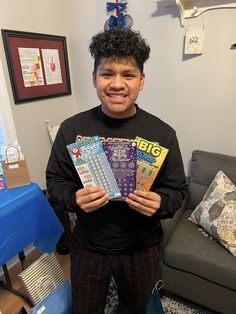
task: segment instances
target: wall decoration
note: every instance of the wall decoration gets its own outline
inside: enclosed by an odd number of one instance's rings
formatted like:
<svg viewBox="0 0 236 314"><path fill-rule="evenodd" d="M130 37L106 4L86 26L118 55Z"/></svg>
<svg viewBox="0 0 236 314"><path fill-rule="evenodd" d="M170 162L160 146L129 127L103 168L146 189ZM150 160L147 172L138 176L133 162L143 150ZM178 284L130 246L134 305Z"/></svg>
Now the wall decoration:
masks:
<svg viewBox="0 0 236 314"><path fill-rule="evenodd" d="M2 29L2 35L6 56L14 99L16 104L53 97L62 96L71 94L71 90L68 57L67 52L66 37L62 36L34 33Z"/></svg>
<svg viewBox="0 0 236 314"><path fill-rule="evenodd" d="M126 13L128 9L128 1L126 0L114 0L106 3L106 6L107 14L110 15L109 19L105 22L104 29L104 30L108 30L114 27L118 27L131 28L133 23L133 20L131 16L127 14Z"/></svg>
<svg viewBox="0 0 236 314"><path fill-rule="evenodd" d="M187 54L201 54L203 53L204 43L204 28L188 28L186 29L185 38L185 48L184 53Z"/></svg>

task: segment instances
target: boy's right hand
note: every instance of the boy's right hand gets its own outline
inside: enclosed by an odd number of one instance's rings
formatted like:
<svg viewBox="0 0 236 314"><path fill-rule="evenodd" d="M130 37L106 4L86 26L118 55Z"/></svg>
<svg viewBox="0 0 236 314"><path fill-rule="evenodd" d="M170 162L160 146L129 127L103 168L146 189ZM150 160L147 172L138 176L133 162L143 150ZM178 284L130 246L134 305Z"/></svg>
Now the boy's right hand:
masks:
<svg viewBox="0 0 236 314"><path fill-rule="evenodd" d="M104 189L100 187L87 187L81 189L76 192L76 203L81 209L87 213L91 212L98 209L99 208L106 205L108 202L108 196Z"/></svg>

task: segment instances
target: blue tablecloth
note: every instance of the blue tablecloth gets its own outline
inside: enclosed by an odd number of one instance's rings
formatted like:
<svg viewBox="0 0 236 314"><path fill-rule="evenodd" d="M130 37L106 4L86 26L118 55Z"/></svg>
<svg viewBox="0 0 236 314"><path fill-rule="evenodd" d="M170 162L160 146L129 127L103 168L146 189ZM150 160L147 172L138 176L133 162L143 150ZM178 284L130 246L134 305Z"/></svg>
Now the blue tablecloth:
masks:
<svg viewBox="0 0 236 314"><path fill-rule="evenodd" d="M30 185L11 189L0 190L0 265L4 264L16 255L30 244L33 243L36 248L45 253L51 253L54 249L64 229L54 212L47 199L37 184L31 183Z"/></svg>

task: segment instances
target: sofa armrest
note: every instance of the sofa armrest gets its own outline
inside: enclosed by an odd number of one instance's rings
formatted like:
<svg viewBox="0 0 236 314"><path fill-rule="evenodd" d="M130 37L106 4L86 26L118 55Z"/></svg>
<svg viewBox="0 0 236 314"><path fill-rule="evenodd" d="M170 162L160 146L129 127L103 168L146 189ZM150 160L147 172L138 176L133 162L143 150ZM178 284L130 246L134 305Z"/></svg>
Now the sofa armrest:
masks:
<svg viewBox="0 0 236 314"><path fill-rule="evenodd" d="M178 209L173 218L170 218L161 220L161 224L163 232L162 240L161 241L160 245L161 249L162 247L164 248L166 244L173 232L175 228L183 214L183 213L186 208L187 201L187 197L186 197L183 202L180 208Z"/></svg>

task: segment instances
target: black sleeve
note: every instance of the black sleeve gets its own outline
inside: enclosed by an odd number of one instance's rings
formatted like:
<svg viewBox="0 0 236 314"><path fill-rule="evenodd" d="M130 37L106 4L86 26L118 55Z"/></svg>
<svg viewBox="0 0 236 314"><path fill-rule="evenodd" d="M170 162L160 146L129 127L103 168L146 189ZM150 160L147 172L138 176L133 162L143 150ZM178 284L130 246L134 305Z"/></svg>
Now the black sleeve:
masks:
<svg viewBox="0 0 236 314"><path fill-rule="evenodd" d="M155 181L153 190L158 193L161 197L161 204L160 208L157 213L160 219L170 218L174 216L175 212L179 209L183 201L187 194L188 187L186 181L181 153L176 135L175 134L168 146L169 151L166 158L162 168Z"/></svg>
<svg viewBox="0 0 236 314"><path fill-rule="evenodd" d="M82 184L70 157L65 144L68 144L68 138L66 142L63 134L62 127L60 127L57 133L57 135L53 144L46 170L46 183L48 192L50 197L52 201L57 203L65 209L69 211L74 211L78 210L75 199L75 194L78 189L82 187Z"/></svg>

